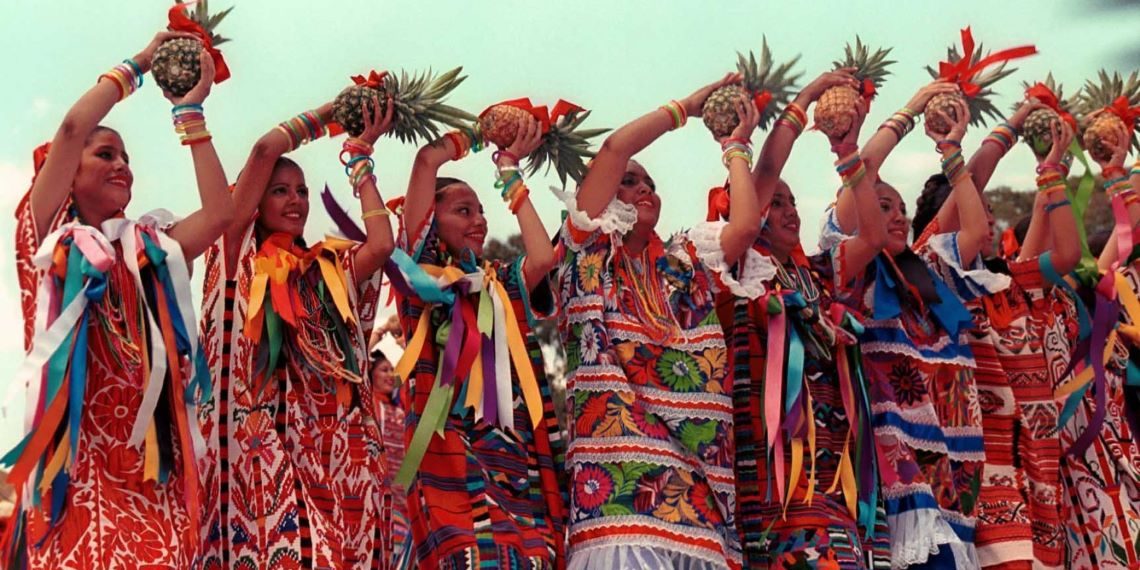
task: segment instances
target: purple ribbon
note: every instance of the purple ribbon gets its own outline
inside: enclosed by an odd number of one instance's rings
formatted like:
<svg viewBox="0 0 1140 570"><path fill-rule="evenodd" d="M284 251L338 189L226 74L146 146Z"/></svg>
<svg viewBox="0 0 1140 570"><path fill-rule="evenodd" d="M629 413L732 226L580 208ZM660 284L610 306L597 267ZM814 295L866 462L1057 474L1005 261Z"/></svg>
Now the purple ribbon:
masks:
<svg viewBox="0 0 1140 570"><path fill-rule="evenodd" d="M1091 349L1091 361L1094 372L1094 391L1096 406L1085 430L1065 453L1070 457L1081 456L1098 436L1106 415L1106 374L1103 357L1109 333L1117 319L1119 312L1119 306L1117 302L1098 293L1093 326Z"/></svg>

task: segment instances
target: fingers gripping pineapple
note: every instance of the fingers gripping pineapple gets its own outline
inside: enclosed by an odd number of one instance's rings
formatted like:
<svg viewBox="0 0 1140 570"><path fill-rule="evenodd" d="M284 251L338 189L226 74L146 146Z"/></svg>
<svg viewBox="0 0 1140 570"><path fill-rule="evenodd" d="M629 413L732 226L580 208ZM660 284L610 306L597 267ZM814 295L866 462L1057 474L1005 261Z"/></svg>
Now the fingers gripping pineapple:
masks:
<svg viewBox="0 0 1140 570"><path fill-rule="evenodd" d="M352 136L359 136L365 129L365 113L383 115L389 100L395 105L393 128L388 132L403 142L416 143L419 139L432 140L439 137L440 123L454 127L462 127L474 120L474 116L457 108L444 104L444 99L467 78L460 75L463 67L458 67L433 78L431 71L413 76L403 71L397 76L392 73L371 71L368 77L360 76L353 77L354 85L346 88L339 93L333 103L333 119ZM381 108L378 112L372 107L377 100Z"/></svg>
<svg viewBox="0 0 1140 570"><path fill-rule="evenodd" d="M1075 98L1069 100L1063 99L1063 87L1055 81L1050 72L1044 81L1032 85L1024 83L1026 100L1035 100L1041 104L1026 116L1021 127L1024 143L1030 147L1038 158L1045 158L1052 148L1053 140L1052 134L1062 121L1075 129L1076 123L1071 111L1076 104ZM1015 106L1015 111L1021 104Z"/></svg>
<svg viewBox="0 0 1140 570"><path fill-rule="evenodd" d="M1003 116L990 98L995 94L991 88L996 82L1013 73L1015 68L1006 69L1006 64L1011 60L1036 54L1035 46L1021 46L1000 51L992 54L985 52L980 42L976 45L969 27L961 31L963 49L960 54L956 45L948 48L947 60L940 63L937 71L931 67L926 67L932 77L953 82L960 87L960 92L935 95L927 105L927 123L935 133L943 135L950 131L952 124L943 119L956 120L955 110L958 102L965 102L971 114L971 126L984 125L987 117L999 119Z"/></svg>
<svg viewBox="0 0 1140 570"><path fill-rule="evenodd" d="M519 126L527 123L523 120L530 116L541 124L543 134L540 145L528 155L527 175L532 175L545 165L549 169L552 165L564 186L568 177L580 183L586 174L585 159L594 157L594 152L589 149L589 140L610 131L606 128L582 129L582 125L591 113L576 105L560 99L549 112L545 106L533 106L529 99L523 98L494 104L479 115L478 127L484 139L502 148L507 148L513 144L519 133Z"/></svg>
<svg viewBox="0 0 1140 570"><path fill-rule="evenodd" d="M835 70L849 70L860 83L859 88L843 85L834 86L826 90L819 98L814 109L814 121L817 128L830 137L841 137L851 128L854 109L860 98L871 98L889 73L887 68L895 62L885 59L892 49L877 49L872 53L869 47L857 36L854 47L850 44L845 45L845 56L843 60L833 62Z"/></svg>
<svg viewBox="0 0 1140 570"><path fill-rule="evenodd" d="M1131 138L1130 145L1140 150L1140 143L1137 139L1135 129L1137 120L1140 116L1140 79L1136 71L1132 72L1125 81L1119 72L1114 72L1111 76L1104 70L1100 70L1097 79L1087 81L1083 91L1079 96L1078 111L1082 118L1082 142L1096 161L1102 162L1110 158L1115 147L1120 145L1117 134L1124 131Z"/></svg>
<svg viewBox="0 0 1140 570"><path fill-rule="evenodd" d="M229 77L230 73L221 54L216 48L229 40L213 32L219 23L233 10L233 6L215 14L209 14L207 0L185 3L181 0L177 0L168 13L170 31L191 32L196 38L181 37L168 40L161 44L155 52L151 72L156 83L165 91L177 97L185 96L199 81L201 75L200 52L204 49L210 54L215 66L215 83L220 83ZM187 15L187 9L194 4L193 15Z"/></svg>
<svg viewBox="0 0 1140 570"><path fill-rule="evenodd" d="M792 67L800 60L798 55L774 69L770 50L764 38L759 62L751 51L746 59L743 54L738 53L737 71L742 77L741 82L717 88L706 100L702 109L703 122L717 140L729 136L739 123L737 108L742 100L755 100L757 108L761 110L759 127L765 129L794 94L796 81L801 77L802 73L791 74Z"/></svg>

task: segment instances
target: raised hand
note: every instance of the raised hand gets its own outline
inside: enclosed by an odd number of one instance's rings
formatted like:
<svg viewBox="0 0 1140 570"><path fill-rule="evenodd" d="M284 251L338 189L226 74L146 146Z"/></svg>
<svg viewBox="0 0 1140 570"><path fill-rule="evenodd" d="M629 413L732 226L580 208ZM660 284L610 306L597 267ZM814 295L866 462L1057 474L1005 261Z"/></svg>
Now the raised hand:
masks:
<svg viewBox="0 0 1140 570"><path fill-rule="evenodd" d="M860 83L853 75L855 68L847 67L823 73L802 89L796 99L797 103L806 110L806 106L817 100L826 91L834 86L846 85L856 90L860 89Z"/></svg>
<svg viewBox="0 0 1140 570"><path fill-rule="evenodd" d="M920 114L924 112L929 101L935 96L941 94L957 93L960 89L956 84L947 82L943 80L937 80L919 89L907 104L906 107L917 114Z"/></svg>
<svg viewBox="0 0 1140 570"><path fill-rule="evenodd" d="M543 133L539 121L528 115L520 117L518 127L517 134L514 141L505 149L507 153L520 159L533 153L542 143L542 139Z"/></svg>
<svg viewBox="0 0 1140 570"><path fill-rule="evenodd" d="M841 157L845 157L858 150L858 139L859 133L869 110L869 102L861 98L849 112L851 122L851 126L846 133L841 136L837 137L828 136L832 151L837 155Z"/></svg>
<svg viewBox="0 0 1140 570"><path fill-rule="evenodd" d="M1126 126L1120 124L1114 131L1114 136L1112 141L1106 136L1103 140L1104 144L1112 149L1110 158L1102 161L1094 158L1101 167L1102 171L1117 168L1122 169L1126 160L1130 144L1131 138Z"/></svg>
<svg viewBox="0 0 1140 570"><path fill-rule="evenodd" d="M954 112L954 117L952 118L946 113L940 110L932 111L947 123L951 124L951 129L947 134L943 135L935 132L931 130L929 121L925 125L925 130L927 135L937 143L945 141L952 141L961 143L967 129L970 119L970 113L967 105L964 100L957 100L952 103Z"/></svg>
<svg viewBox="0 0 1140 570"><path fill-rule="evenodd" d="M191 90L181 97L176 97L171 93L164 90L164 96L175 105L190 104L199 104L203 103L210 93L214 80L216 71L213 60L210 55L206 50L202 49L199 54L200 66L200 77L198 82Z"/></svg>
<svg viewBox="0 0 1140 570"><path fill-rule="evenodd" d="M737 115L740 121L731 134L720 141L723 142L728 139L735 139L745 141L750 141L752 135L759 123L761 114L754 101L738 101L736 107Z"/></svg>
<svg viewBox="0 0 1140 570"><path fill-rule="evenodd" d="M389 95L386 102L386 109L382 117L379 111L380 105L378 97L373 97L371 101L372 105L372 110L370 111L366 103L362 101L362 115L365 127L359 138L370 145L374 144L382 135L390 131L393 125L394 110L395 106L392 96Z"/></svg>
<svg viewBox="0 0 1140 570"><path fill-rule="evenodd" d="M1049 153L1044 159L1040 159L1040 164L1056 165L1060 164L1068 149L1075 135L1074 130L1071 125L1062 120L1057 120L1052 122L1050 126L1051 138L1053 143Z"/></svg>
<svg viewBox="0 0 1140 570"><path fill-rule="evenodd" d="M1016 111L1008 119L1009 124L1016 129L1020 129L1029 115L1033 112L1040 109L1048 109L1049 107L1036 98L1032 97L1027 97L1018 107Z"/></svg>

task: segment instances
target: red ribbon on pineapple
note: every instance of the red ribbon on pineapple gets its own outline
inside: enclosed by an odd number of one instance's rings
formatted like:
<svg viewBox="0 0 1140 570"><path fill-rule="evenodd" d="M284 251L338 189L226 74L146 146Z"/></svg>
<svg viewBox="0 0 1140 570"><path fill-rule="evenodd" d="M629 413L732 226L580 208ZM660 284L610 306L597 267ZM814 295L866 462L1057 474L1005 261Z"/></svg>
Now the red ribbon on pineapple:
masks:
<svg viewBox="0 0 1140 570"><path fill-rule="evenodd" d="M716 221L728 219L730 204L729 185L727 181L723 186L714 187L709 190L708 195L708 207L706 221Z"/></svg>
<svg viewBox="0 0 1140 570"><path fill-rule="evenodd" d="M771 92L767 90L763 90L753 94L753 100L758 112L762 113L767 106L772 101L773 97Z"/></svg>
<svg viewBox="0 0 1140 570"><path fill-rule="evenodd" d="M1045 84L1039 82L1025 90L1026 97L1035 98L1042 103L1054 111L1067 123L1076 130L1077 128L1077 121L1071 114L1060 107L1060 102L1058 96Z"/></svg>
<svg viewBox="0 0 1140 570"><path fill-rule="evenodd" d="M960 31L963 47L962 58L955 62L944 61L939 63L939 78L953 82L960 86L965 97L972 97L978 94L982 89L971 81L976 75L989 66L1032 55L1038 53L1034 45L1023 46L1001 50L981 59L976 64L970 65L974 55L975 45L971 30L968 26Z"/></svg>
<svg viewBox="0 0 1140 570"><path fill-rule="evenodd" d="M529 98L519 98L511 100L500 102L490 106L480 113L479 118L482 119L492 108L502 105L518 108L532 115L540 123L543 135L548 133L552 124L556 123L558 119L565 115L585 110L584 108L564 100L559 99L551 110L544 105L535 107Z"/></svg>
<svg viewBox="0 0 1140 570"><path fill-rule="evenodd" d="M168 12L168 30L192 33L201 41L205 50L209 53L215 65L215 84L221 83L232 76L221 52L213 46L208 33L196 22L186 15L186 10L197 2L197 0L191 2L176 4Z"/></svg>
<svg viewBox="0 0 1140 570"><path fill-rule="evenodd" d="M1104 108L1104 111L1114 114L1124 122L1130 135L1134 132L1137 119L1140 118L1140 106L1130 106L1128 98L1124 96L1120 96L1115 99L1111 105Z"/></svg>

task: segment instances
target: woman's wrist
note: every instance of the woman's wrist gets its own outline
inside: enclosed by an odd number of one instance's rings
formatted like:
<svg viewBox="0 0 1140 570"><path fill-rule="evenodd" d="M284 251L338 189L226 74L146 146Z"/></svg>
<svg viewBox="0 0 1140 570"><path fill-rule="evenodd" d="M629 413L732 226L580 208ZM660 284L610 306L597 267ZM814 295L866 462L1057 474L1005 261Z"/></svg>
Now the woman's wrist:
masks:
<svg viewBox="0 0 1140 570"><path fill-rule="evenodd" d="M188 146L210 142L213 138L207 129L202 105L195 103L183 103L173 107L172 112L174 126L176 131L180 135L181 145Z"/></svg>
<svg viewBox="0 0 1140 570"><path fill-rule="evenodd" d="M277 129L289 139L290 145L290 151L327 134L327 122L315 111L306 111L279 124Z"/></svg>

